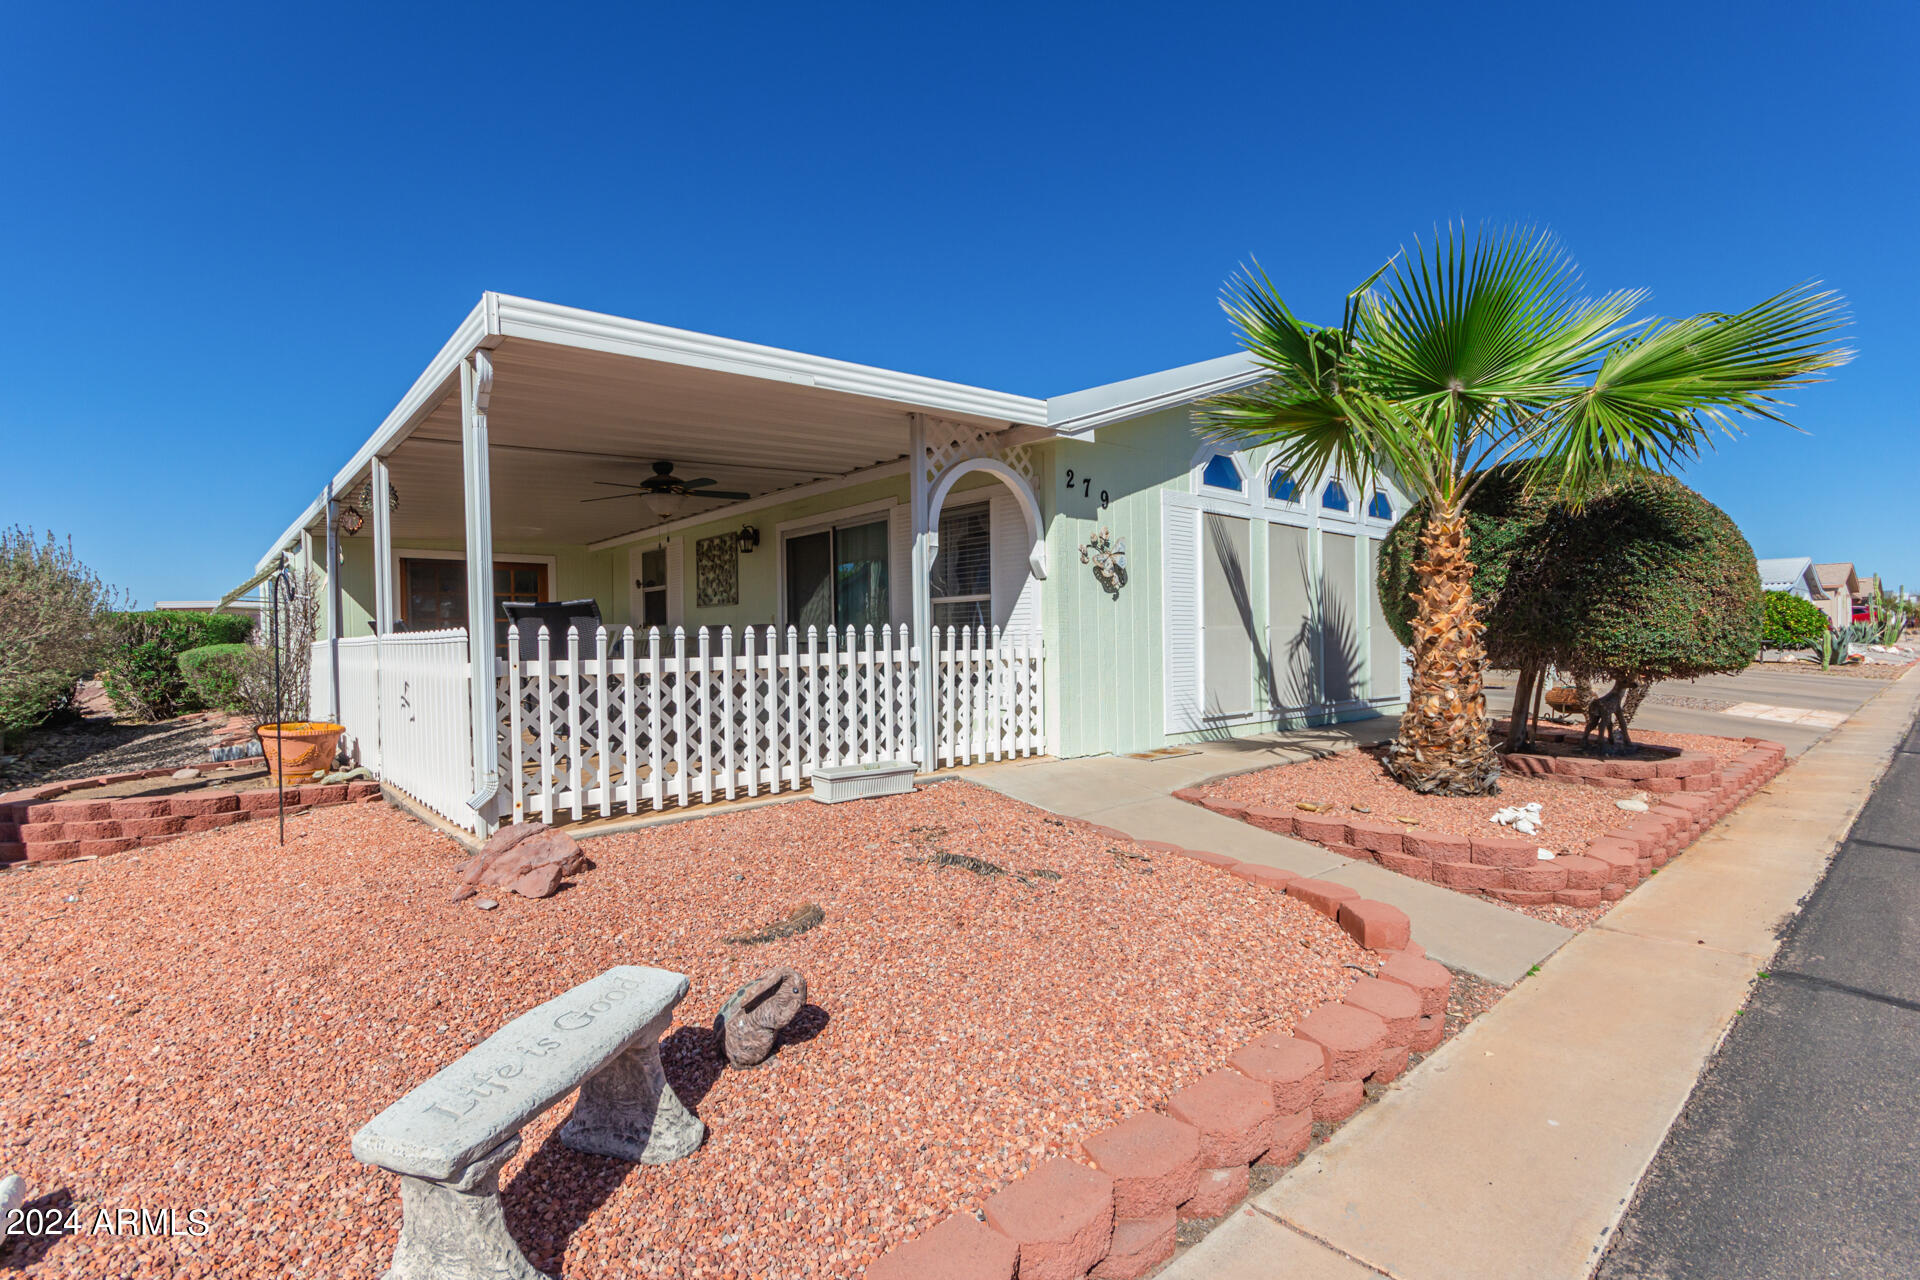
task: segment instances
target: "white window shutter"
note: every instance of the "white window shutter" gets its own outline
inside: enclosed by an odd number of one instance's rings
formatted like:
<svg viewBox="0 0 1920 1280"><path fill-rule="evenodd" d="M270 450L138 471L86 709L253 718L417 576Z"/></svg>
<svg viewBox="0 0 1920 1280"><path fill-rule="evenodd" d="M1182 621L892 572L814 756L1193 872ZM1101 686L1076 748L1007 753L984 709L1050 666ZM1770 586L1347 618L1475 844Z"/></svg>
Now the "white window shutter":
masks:
<svg viewBox="0 0 1920 1280"><path fill-rule="evenodd" d="M671 538L665 543L666 561L667 619L669 627L681 626L684 622L683 578L683 560L685 548L685 540L681 538Z"/></svg>
<svg viewBox="0 0 1920 1280"><path fill-rule="evenodd" d="M888 592L890 621L897 626L912 626L913 604L912 556L913 536L910 508L903 504L897 504L888 511L889 539Z"/></svg>
<svg viewBox="0 0 1920 1280"><path fill-rule="evenodd" d="M1164 553L1162 558L1165 733L1193 732L1204 727L1201 695L1199 565L1199 511L1165 501L1163 497Z"/></svg>
<svg viewBox="0 0 1920 1280"><path fill-rule="evenodd" d="M1010 494L1002 493L991 497L989 505L990 514L992 619L1005 635L1024 635L1037 639L1040 631L1040 583L1032 576L1029 560L1032 544L1026 521L1016 500Z"/></svg>

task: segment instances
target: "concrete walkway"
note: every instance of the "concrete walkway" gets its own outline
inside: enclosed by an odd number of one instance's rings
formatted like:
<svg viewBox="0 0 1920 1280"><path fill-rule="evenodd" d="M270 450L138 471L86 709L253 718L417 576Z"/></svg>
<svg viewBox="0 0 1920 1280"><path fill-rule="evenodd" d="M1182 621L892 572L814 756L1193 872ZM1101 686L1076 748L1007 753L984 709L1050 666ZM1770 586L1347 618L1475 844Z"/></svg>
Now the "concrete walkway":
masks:
<svg viewBox="0 0 1920 1280"><path fill-rule="evenodd" d="M1920 680L1911 672L1802 755L1793 767L1586 932L1571 940L1534 976L1414 1070L1270 1188L1160 1274L1166 1280L1347 1280L1381 1275L1403 1280L1575 1280L1588 1275L1634 1190L1800 900L1816 884L1920 708Z"/></svg>
<svg viewBox="0 0 1920 1280"><path fill-rule="evenodd" d="M1503 985L1513 984L1573 935L1567 930L1494 904L1335 854L1317 845L1279 836L1173 798L1170 792L1227 774L1270 767L1392 737L1398 718L1383 718L1317 730L1201 744L1189 754L1145 760L1127 756L1019 761L968 769L965 778L1052 812L1099 822L1140 839L1162 840L1353 886L1367 897L1393 904L1408 914L1414 936L1434 959Z"/></svg>

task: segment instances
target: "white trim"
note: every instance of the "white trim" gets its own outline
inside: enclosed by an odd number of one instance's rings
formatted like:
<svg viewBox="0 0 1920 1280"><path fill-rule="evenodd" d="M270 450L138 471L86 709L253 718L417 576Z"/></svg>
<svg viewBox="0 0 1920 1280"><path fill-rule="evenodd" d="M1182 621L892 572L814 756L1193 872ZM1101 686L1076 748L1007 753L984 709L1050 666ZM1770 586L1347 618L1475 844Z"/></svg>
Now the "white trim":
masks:
<svg viewBox="0 0 1920 1280"><path fill-rule="evenodd" d="M789 623L787 609L785 544L789 538L839 528L882 522L888 525L888 564L889 622L893 615L892 601L894 566L891 511L902 504L895 498L886 498L783 522L775 525L773 545L776 558L776 625L783 630Z"/></svg>
<svg viewBox="0 0 1920 1280"><path fill-rule="evenodd" d="M1210 440L1202 443L1191 459L1187 470L1190 495L1201 497L1210 497L1216 501L1233 503L1244 509L1257 504L1251 490L1252 474L1246 449L1231 449L1222 442ZM1204 469L1214 456L1226 457L1239 474L1242 488L1237 492L1208 484L1203 479Z"/></svg>
<svg viewBox="0 0 1920 1280"><path fill-rule="evenodd" d="M1048 399L1048 425L1064 437L1089 440L1097 427L1141 417L1186 403L1248 386L1267 376L1266 371L1254 365L1250 356L1238 353Z"/></svg>
<svg viewBox="0 0 1920 1280"><path fill-rule="evenodd" d="M1030 570L1036 579L1043 580L1049 575L1043 524L1037 497L1024 478L1005 463L993 458L979 457L956 464L945 471L930 495L926 531L932 539L931 545L938 550L938 521L944 502L958 480L969 473L984 472L996 477L1009 489L1023 514L1032 544L1028 557Z"/></svg>
<svg viewBox="0 0 1920 1280"><path fill-rule="evenodd" d="M1303 528L1312 527L1312 514L1309 490L1289 468L1284 468L1278 456L1271 456L1264 460L1257 474L1255 509L1268 521ZM1280 470L1287 470L1296 483L1298 496L1292 500L1280 500L1271 496L1270 487L1274 477Z"/></svg>
<svg viewBox="0 0 1920 1280"><path fill-rule="evenodd" d="M1039 426L1047 425L1047 404L1043 400L681 329L504 294L489 294L497 307L501 335L806 386L896 402L919 409Z"/></svg>

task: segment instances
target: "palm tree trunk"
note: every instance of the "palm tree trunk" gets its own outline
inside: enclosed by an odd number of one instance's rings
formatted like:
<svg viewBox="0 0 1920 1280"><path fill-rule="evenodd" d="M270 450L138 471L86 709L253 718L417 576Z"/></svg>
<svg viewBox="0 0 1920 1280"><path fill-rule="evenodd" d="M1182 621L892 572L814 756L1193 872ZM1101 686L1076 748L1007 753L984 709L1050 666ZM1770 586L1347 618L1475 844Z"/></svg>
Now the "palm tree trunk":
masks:
<svg viewBox="0 0 1920 1280"><path fill-rule="evenodd" d="M1491 744L1484 692L1485 651L1480 641L1484 628L1472 591L1471 539L1464 513L1456 507L1436 507L1421 536L1422 559L1413 566L1420 583L1412 626L1414 646L1410 696L1398 739L1389 746L1385 763L1389 774L1417 792L1464 796L1495 794L1501 766Z"/></svg>

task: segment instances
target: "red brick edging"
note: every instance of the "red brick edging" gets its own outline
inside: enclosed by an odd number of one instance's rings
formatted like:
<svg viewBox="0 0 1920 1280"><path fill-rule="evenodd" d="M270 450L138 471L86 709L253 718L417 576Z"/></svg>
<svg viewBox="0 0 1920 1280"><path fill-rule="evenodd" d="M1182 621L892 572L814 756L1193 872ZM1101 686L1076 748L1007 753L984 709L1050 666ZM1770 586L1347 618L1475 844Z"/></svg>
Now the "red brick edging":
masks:
<svg viewBox="0 0 1920 1280"><path fill-rule="evenodd" d="M275 815L280 802L274 789L242 791L220 788L195 790L175 795L64 801L57 798L79 790L171 775L175 770L165 768L113 774L50 784L0 795L0 863L53 861L83 856L99 856L158 845L185 835ZM342 784L306 784L284 788L286 811L291 814L311 808L380 798L378 782L356 781ZM257 758L193 766L204 771L258 764Z"/></svg>
<svg viewBox="0 0 1920 1280"><path fill-rule="evenodd" d="M1425 833L1396 824L1237 802L1189 788L1174 792L1176 797L1273 832L1316 843L1354 859L1371 861L1400 874L1517 905L1599 906L1603 901L1617 901L1783 769L1787 752L1781 743L1745 737L1749 749L1716 771L1713 756L1684 750L1660 761L1623 761L1517 753L1504 758L1509 771L1617 789L1644 789L1653 795L1647 813L1623 813L1623 824L1597 837L1583 853L1540 861L1536 839ZM1577 735L1543 734L1555 741L1577 741Z"/></svg>
<svg viewBox="0 0 1920 1280"><path fill-rule="evenodd" d="M1337 1125L1364 1105L1366 1082L1389 1083L1408 1067L1411 1054L1431 1051L1442 1040L1452 975L1411 941L1408 918L1389 904L1368 900L1346 886L1156 841L1138 841L1148 849L1198 859L1242 879L1288 893L1333 919L1364 947L1390 954L1376 976L1361 977L1342 1002L1323 1004L1300 1020L1291 1035L1269 1032L1237 1050L1224 1065L1174 1093L1161 1110L1140 1111L1082 1140L1079 1160L1056 1156L989 1198L984 1221L959 1213L891 1249L867 1269L867 1280L1112 1280L1135 1280L1172 1257L1179 1220L1222 1216L1247 1195L1252 1164L1286 1166L1307 1151L1315 1121ZM1095 826L1106 837L1131 840L1124 832Z"/></svg>

